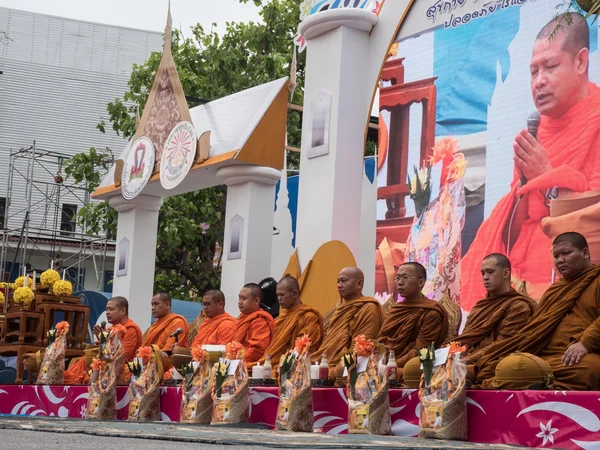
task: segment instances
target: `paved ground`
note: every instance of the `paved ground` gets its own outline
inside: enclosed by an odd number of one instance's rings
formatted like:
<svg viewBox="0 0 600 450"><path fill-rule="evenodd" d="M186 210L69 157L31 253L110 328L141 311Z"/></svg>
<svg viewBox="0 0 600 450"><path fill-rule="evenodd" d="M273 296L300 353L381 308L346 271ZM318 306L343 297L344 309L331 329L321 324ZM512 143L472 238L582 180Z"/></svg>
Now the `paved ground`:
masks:
<svg viewBox="0 0 600 450"><path fill-rule="evenodd" d="M33 449L88 450L124 447L131 449L157 450L198 448L198 444L213 450L229 450L233 446L247 450L262 448L292 448L299 450L326 449L330 450L345 449L399 449L403 448L434 449L480 450L485 448L494 449L504 449L519 448L505 445L488 445L451 441L445 441L379 436L353 435L331 435L316 433L292 433L271 431L259 425L222 426L199 426L168 423L97 422L73 419L41 418L6 416L0 418L0 449Z"/></svg>

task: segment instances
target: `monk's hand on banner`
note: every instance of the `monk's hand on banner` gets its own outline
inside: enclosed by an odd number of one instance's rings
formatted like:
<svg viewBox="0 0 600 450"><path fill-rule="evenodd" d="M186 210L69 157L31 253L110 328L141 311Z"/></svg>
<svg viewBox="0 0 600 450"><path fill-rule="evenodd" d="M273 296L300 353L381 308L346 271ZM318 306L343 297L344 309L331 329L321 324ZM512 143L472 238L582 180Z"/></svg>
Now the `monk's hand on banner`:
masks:
<svg viewBox="0 0 600 450"><path fill-rule="evenodd" d="M513 144L515 167L522 172L527 180L531 180L551 170L552 169L545 148L526 130L522 130L516 137Z"/></svg>
<svg viewBox="0 0 600 450"><path fill-rule="evenodd" d="M562 358L562 364L566 366L566 365L571 366L580 362L583 356L589 352L585 347L581 341L568 347Z"/></svg>

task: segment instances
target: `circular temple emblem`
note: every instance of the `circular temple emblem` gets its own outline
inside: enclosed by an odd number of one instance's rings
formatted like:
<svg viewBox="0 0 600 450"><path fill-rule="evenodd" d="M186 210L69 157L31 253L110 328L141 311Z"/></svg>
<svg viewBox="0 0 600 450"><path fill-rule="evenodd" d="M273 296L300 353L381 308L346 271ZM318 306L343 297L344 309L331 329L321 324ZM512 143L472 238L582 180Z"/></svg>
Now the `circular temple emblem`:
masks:
<svg viewBox="0 0 600 450"><path fill-rule="evenodd" d="M172 130L167 139L162 153L160 167L160 177L161 185L166 189L172 189L181 183L186 176L193 165L196 152L197 141L197 137L195 129L193 125L185 120L177 124Z"/></svg>
<svg viewBox="0 0 600 450"><path fill-rule="evenodd" d="M122 173L121 188L122 194L125 199L130 200L138 196L141 192L148 182L153 172L155 159L155 152L154 147L149 138L143 136L134 141L125 159Z"/></svg>

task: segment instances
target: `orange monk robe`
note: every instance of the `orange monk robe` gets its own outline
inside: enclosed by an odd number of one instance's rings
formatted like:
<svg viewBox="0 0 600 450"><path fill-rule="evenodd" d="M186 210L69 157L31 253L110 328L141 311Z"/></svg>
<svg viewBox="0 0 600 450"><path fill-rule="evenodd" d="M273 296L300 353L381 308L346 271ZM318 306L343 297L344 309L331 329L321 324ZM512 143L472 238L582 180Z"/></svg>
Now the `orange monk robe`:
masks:
<svg viewBox="0 0 600 450"><path fill-rule="evenodd" d="M282 355L289 350L294 348L296 339L304 335L308 336L311 342L311 349L317 349L321 346L324 334L324 328L322 315L318 310L308 305L301 304L287 309L282 309L282 314L275 319L275 332L272 340L264 355L259 360L260 364L264 365L266 354L269 354L272 362L273 369L276 368Z"/></svg>
<svg viewBox="0 0 600 450"><path fill-rule="evenodd" d="M133 361L138 348L142 345L142 333L138 325L128 318L122 325L125 327L125 331L121 338L122 343L124 347L125 353L126 363ZM64 384L89 384L89 379L85 362L85 358L80 358L77 362L73 363L64 374Z"/></svg>
<svg viewBox="0 0 600 450"><path fill-rule="evenodd" d="M383 309L379 302L375 299L370 297L362 297L349 301L343 301L336 308L332 317L322 345L319 349L311 354L313 362L320 360L324 352L327 356L330 367L338 365L342 357L343 351L348 351L352 348L355 338L360 335L364 335L368 339L376 339L383 322Z"/></svg>
<svg viewBox="0 0 600 450"><path fill-rule="evenodd" d="M266 350L270 344L274 334L275 324L274 320L271 315L261 309L250 314L242 314L238 317L236 326L231 341L235 341L241 343L245 349L246 353L244 359L247 362L256 362L264 355Z"/></svg>
<svg viewBox="0 0 600 450"><path fill-rule="evenodd" d="M200 327L192 343L192 347L198 345L224 345L232 341L233 333L235 329L237 322L235 318L226 312L224 313L212 318L205 318Z"/></svg>
<svg viewBox="0 0 600 450"><path fill-rule="evenodd" d="M404 301L394 304L388 313L377 339L382 344L395 352L399 375L403 374L402 369L409 360L417 356L420 349L434 343L437 348L441 346L447 337L449 324L446 311L438 302L422 296L419 300L408 302Z"/></svg>
<svg viewBox="0 0 600 450"><path fill-rule="evenodd" d="M148 346L155 345L164 351L170 351L175 343L175 338L169 336L181 327L182 331L178 337L178 346L184 347L188 347L188 341L189 325L187 321L183 316L171 313L157 320L144 333L142 346Z"/></svg>
<svg viewBox="0 0 600 450"><path fill-rule="evenodd" d="M537 136L538 140L546 150L552 170L530 181L520 189L519 174L516 170L508 193L498 203L478 230L476 237L461 263L461 307L468 312L486 294L480 280L480 264L484 257L493 252L507 254L512 263L512 272L518 279L527 281L528 292L538 299L551 282L553 264L550 251L551 243L541 226L542 219L550 215L545 196L547 190L556 186L560 190L570 190L578 193L600 188L600 88L593 83L589 83L589 95L581 100L561 117L555 119L542 116ZM528 214L508 252L504 236L505 227L510 222L516 200L522 195L520 202L526 202ZM512 152L510 145L505 151Z"/></svg>
<svg viewBox="0 0 600 450"><path fill-rule="evenodd" d="M456 340L467 347L466 353L468 357L467 364L474 364L484 353L486 348L493 343L515 336L530 320L537 306L536 302L513 290L498 295L488 296L480 300L469 313L465 327L462 333Z"/></svg>
<svg viewBox="0 0 600 450"><path fill-rule="evenodd" d="M493 344L487 348L484 356L475 364L476 386L495 389L501 388L512 389L525 388L516 380L495 380L494 375L496 366L502 358L516 351L531 353L544 359L550 364L554 377L554 388L564 390L600 390L600 266L595 265L571 281L559 280L552 285L543 296L531 321L514 337ZM583 356L580 362L571 366L563 366L561 358L569 346L581 341L589 353Z"/></svg>

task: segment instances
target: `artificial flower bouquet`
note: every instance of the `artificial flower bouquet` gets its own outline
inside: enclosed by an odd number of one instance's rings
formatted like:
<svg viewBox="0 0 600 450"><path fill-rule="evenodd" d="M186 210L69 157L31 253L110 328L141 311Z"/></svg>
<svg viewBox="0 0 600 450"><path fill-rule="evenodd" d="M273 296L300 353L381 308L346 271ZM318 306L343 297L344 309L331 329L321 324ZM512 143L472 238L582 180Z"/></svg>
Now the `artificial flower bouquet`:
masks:
<svg viewBox="0 0 600 450"><path fill-rule="evenodd" d="M128 420L133 421L156 421L160 420L160 387L164 374L162 359L162 350L155 345L138 348L135 360L127 365L132 375L128 390L129 398L130 398Z"/></svg>
<svg viewBox="0 0 600 450"><path fill-rule="evenodd" d="M276 429L281 430L313 432L314 423L311 380L311 360L309 351L311 342L308 336L303 336L296 339L295 348L285 353L281 358L279 366L279 401L276 419Z"/></svg>
<svg viewBox="0 0 600 450"><path fill-rule="evenodd" d="M386 435L391 434L391 421L389 407L389 389L385 365L382 361L385 357L385 350L379 343L366 339L364 335L360 335L355 340L353 353L343 355L342 363L347 369L347 392L349 408L349 416L348 425L350 434L365 434Z"/></svg>
<svg viewBox="0 0 600 450"><path fill-rule="evenodd" d="M37 384L43 384L47 385L56 384L63 384L64 380L65 362L65 350L67 345L66 338L69 329L69 325L67 321L62 321L57 324L55 328L48 331L47 334L49 344L46 349L40 367L38 374Z"/></svg>
<svg viewBox="0 0 600 450"><path fill-rule="evenodd" d="M423 366L423 373L419 389L419 398L421 403L420 414L420 426L419 437L458 440L467 440L468 435L466 395L466 367L464 354L465 348L452 341L449 346L447 359L445 363L434 367L435 353L433 346L420 350L420 356Z"/></svg>
<svg viewBox="0 0 600 450"><path fill-rule="evenodd" d="M229 424L245 422L249 416L249 397L247 368L244 361L245 349L239 342L232 342L226 345L225 358L221 358L214 365L212 369L214 382L213 387L213 409L212 424Z"/></svg>
<svg viewBox="0 0 600 450"><path fill-rule="evenodd" d="M88 401L86 409L86 419L110 420L116 420L116 384L124 384L124 370L125 358L124 347L120 338L126 329L121 325L115 325L107 331L101 331L99 338L100 344L98 356L94 358L91 364L90 384L88 390Z"/></svg>
<svg viewBox="0 0 600 450"><path fill-rule="evenodd" d="M207 351L203 350L200 345L196 345L191 349L192 357L192 361L188 365L183 367L181 371L184 378L182 386L182 397L180 413L180 423L210 424L212 419L213 407L212 393L214 380L211 370L211 366Z"/></svg>

